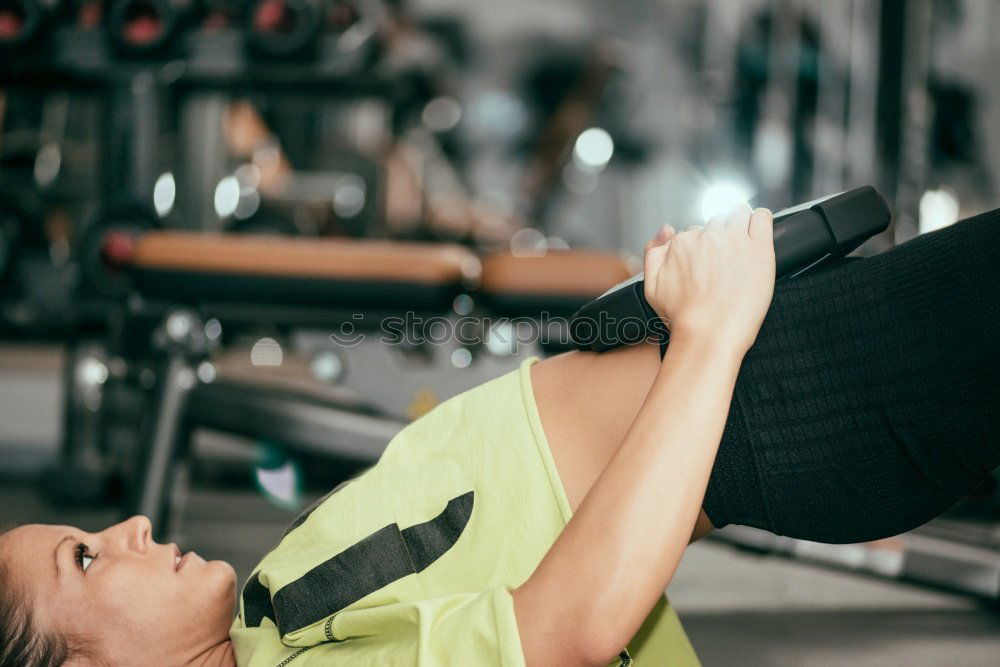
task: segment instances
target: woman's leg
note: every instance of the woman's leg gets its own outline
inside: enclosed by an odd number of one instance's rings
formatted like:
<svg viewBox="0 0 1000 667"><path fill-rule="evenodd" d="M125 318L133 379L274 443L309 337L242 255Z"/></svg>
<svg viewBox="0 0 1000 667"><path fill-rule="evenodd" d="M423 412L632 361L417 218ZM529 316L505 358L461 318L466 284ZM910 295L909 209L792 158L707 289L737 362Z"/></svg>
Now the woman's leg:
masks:
<svg viewBox="0 0 1000 667"><path fill-rule="evenodd" d="M1000 464L1000 212L991 212L917 239L872 258L846 261L832 268L780 284L756 343L744 360L725 432L704 505L714 524L738 523L761 527L783 535L828 542L859 542L901 533L932 519L963 497L981 477Z"/></svg>
<svg viewBox="0 0 1000 667"><path fill-rule="evenodd" d="M704 506L713 524L741 523L800 538L831 542L857 542L900 533L933 518L963 496L979 477L1000 463L1000 213L989 213L916 240L871 259L853 260L780 284L756 343L745 359ZM583 352L563 355L535 366L533 382L544 427L571 503L578 503L617 447L645 397L659 361L654 347L644 345L598 355Z"/></svg>

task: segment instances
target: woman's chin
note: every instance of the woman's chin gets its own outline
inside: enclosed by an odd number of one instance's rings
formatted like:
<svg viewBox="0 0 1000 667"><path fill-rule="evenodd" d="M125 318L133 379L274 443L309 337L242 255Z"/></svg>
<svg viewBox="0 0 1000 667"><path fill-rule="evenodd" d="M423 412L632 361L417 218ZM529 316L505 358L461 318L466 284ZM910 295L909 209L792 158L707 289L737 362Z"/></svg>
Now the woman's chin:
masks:
<svg viewBox="0 0 1000 667"><path fill-rule="evenodd" d="M237 575L235 569L225 560L207 561L206 568L211 574L211 588L214 592L212 596L212 608L218 611L220 622L225 621L225 626L228 632L228 625L232 618L237 590Z"/></svg>
<svg viewBox="0 0 1000 667"><path fill-rule="evenodd" d="M208 561L207 566L212 568L219 573L220 578L225 578L231 588L235 589L237 581L237 575L235 569L228 562L220 560L215 560L211 561Z"/></svg>
<svg viewBox="0 0 1000 667"><path fill-rule="evenodd" d="M201 562L196 571L192 568L195 578L188 581L190 585L194 585L202 591L212 591L216 599L224 597L228 599L235 596L235 591L237 583L237 575L234 568L227 561L217 560Z"/></svg>

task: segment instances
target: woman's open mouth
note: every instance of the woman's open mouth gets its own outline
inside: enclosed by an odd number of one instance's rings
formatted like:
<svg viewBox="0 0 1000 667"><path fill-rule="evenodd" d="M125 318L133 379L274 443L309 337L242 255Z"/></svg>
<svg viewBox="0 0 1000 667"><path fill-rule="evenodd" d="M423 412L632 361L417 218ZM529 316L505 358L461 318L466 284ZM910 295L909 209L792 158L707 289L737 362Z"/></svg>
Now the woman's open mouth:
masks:
<svg viewBox="0 0 1000 667"><path fill-rule="evenodd" d="M180 571L184 566L193 552L188 552L181 557L176 560L176 566L175 571Z"/></svg>
<svg viewBox="0 0 1000 667"><path fill-rule="evenodd" d="M176 544L173 544L174 554L174 561L175 571L179 571L185 559L185 557L181 552L179 548Z"/></svg>

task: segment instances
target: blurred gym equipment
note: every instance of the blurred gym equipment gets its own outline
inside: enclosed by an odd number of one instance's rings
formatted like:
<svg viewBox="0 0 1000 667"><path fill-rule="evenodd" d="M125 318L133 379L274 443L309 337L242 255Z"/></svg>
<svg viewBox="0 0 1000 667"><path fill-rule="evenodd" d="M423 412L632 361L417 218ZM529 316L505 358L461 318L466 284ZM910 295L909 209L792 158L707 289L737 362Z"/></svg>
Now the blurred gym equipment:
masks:
<svg viewBox="0 0 1000 667"><path fill-rule="evenodd" d="M122 54L141 57L163 52L171 43L177 34L191 18L194 0L114 0L110 4L107 20L107 35L113 47L119 50Z"/></svg>
<svg viewBox="0 0 1000 667"><path fill-rule="evenodd" d="M57 19L64 3L60 0L5 0L0 5L0 53L8 56L40 48L43 44L47 34Z"/></svg>
<svg viewBox="0 0 1000 667"><path fill-rule="evenodd" d="M90 389L99 392L149 373L148 408L137 442L148 443L138 451L108 459L105 442L77 442L64 453L66 460L106 460L106 477L132 480L130 511L155 517L159 531L169 530L175 471L189 453L190 433L197 428L209 428L282 444L286 451L323 454L355 463L373 463L396 430L440 401L501 374L542 348L517 338L517 326L563 317L628 273L635 265L616 253L562 251L528 259L497 252L481 259L461 246L336 239L327 240L154 231L130 236L118 230L105 234L101 256L115 268L126 270L132 289L106 352L113 362L79 358L71 387L86 392L84 367L96 363L119 368ZM262 323L289 333L292 349L314 360L314 373L350 392L350 400L325 399L251 382L216 381L211 356L226 332ZM275 339L260 339L259 363L267 366L266 354L284 354ZM567 331L551 331L530 340L550 340L556 348L569 344ZM435 326L457 332L435 341ZM481 292L484 309L471 317ZM485 331L492 317L500 329Z"/></svg>
<svg viewBox="0 0 1000 667"><path fill-rule="evenodd" d="M365 158L341 159L338 171L293 172L257 115L236 113L235 137L248 143L241 168L202 196L184 187L218 180L219 155L204 160L221 138L220 118L209 115L227 95L267 91L276 103L284 96L368 100L389 95L388 81L368 72L375 49L377 14L366 9L345 22L344 10L358 4L315 5L330 13L309 59L261 59L262 51L248 46L251 35L235 20L244 14L239 3L204 5L183 1L118 0L105 3L65 3L65 21L43 17L40 4L17 1L0 5L0 47L18 55L0 60L0 78L7 124L26 121L22 135L39 145L26 145L25 153L36 156L22 192L13 187L20 163L4 164L8 196L2 222L3 313L11 331L47 331L68 341L62 463L49 472L45 486L54 498L71 503L114 501L126 488L142 450L143 416L156 375L148 366L127 366L128 350L115 357L110 350L125 300L133 290L120 267L133 235L165 225L200 227L224 205L243 229L274 232L277 225L265 219L259 193L272 194L274 178L290 186L280 191L298 221L297 208L312 196L358 231L371 226L378 211L379 176ZM87 178L76 178L80 152L65 134L74 120L67 110L96 100L95 122L86 137ZM180 135L196 137L181 149L191 168L175 174L165 169L164 140ZM183 345L153 347L168 357ZM19 144L3 142L8 161ZM40 106L42 121L33 127L32 113ZM174 386L169 363L163 386ZM333 205L322 189L334 190ZM26 206L41 213L26 218ZM304 226L296 222L291 231L299 234ZM276 161L284 170L267 167Z"/></svg>
<svg viewBox="0 0 1000 667"><path fill-rule="evenodd" d="M369 38L377 27L376 9L373 3L362 0L260 0L251 3L248 14L247 38L249 47L261 56L280 59L308 58L315 56L324 35L330 35L336 42L335 49L346 50L353 48L352 42Z"/></svg>

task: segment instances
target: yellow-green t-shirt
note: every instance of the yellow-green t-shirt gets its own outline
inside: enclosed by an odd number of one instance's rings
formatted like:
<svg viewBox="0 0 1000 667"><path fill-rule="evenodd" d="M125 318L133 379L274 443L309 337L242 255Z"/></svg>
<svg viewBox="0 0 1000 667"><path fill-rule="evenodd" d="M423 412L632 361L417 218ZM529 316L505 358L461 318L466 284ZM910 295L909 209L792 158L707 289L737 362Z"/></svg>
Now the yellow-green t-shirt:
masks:
<svg viewBox="0 0 1000 667"><path fill-rule="evenodd" d="M531 359L519 369L449 400L401 431L388 446L377 465L317 502L291 525L279 544L264 557L241 592L238 615L230 632L239 667L301 667L305 665L400 666L476 665L525 666L510 592L528 578L570 518L571 511L546 442L533 397L530 378ZM674 612L663 597L627 648L635 665L695 665L699 663Z"/></svg>

